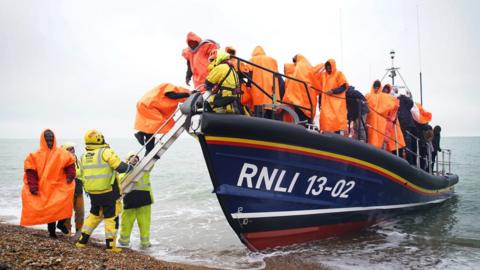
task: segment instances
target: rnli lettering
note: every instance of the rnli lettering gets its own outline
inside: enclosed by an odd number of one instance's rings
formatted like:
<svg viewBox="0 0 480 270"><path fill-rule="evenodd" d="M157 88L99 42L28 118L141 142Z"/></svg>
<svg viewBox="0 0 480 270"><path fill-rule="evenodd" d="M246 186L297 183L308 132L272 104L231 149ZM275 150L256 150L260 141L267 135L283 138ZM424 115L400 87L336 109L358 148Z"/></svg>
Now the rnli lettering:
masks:
<svg viewBox="0 0 480 270"><path fill-rule="evenodd" d="M237 182L237 186L241 187L246 186L247 188L262 189L272 191L287 193L291 193L293 190L300 176L300 172L295 172L290 181L284 176L289 175L286 170L280 170L276 168L272 169L264 166L260 168L256 165L248 163L244 163ZM305 178L308 185L304 194L311 196L318 196L323 193L323 194L328 193L331 197L348 198L350 192L355 186L355 181L349 181L341 179L330 185L327 177L314 175L308 178Z"/></svg>
<svg viewBox="0 0 480 270"><path fill-rule="evenodd" d="M264 166L259 170L257 166L253 164L248 163L244 163L242 168L237 182L237 186L242 187L245 183L248 188L263 189L261 188L271 191L273 186L273 191L291 193L300 174L296 173L288 185L284 180L286 171L277 169L270 170L269 168Z"/></svg>

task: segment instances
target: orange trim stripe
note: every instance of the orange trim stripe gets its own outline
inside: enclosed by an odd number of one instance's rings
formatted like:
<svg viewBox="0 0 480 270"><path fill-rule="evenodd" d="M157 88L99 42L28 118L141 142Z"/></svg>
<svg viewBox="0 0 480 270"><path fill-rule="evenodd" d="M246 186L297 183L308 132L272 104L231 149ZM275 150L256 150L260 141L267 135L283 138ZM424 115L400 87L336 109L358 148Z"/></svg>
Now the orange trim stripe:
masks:
<svg viewBox="0 0 480 270"><path fill-rule="evenodd" d="M205 136L206 141L210 144L217 144L255 148L278 151L279 150L286 152L315 157L320 157L324 159L332 160L369 170L382 175L390 179L399 184L400 184L413 191L421 193L425 195L439 195L437 194L451 191L451 187L443 189L435 190L425 189L410 182L398 175L390 171L371 163L362 160L347 156L320 150L313 149L299 146L263 141L239 138L212 136Z"/></svg>

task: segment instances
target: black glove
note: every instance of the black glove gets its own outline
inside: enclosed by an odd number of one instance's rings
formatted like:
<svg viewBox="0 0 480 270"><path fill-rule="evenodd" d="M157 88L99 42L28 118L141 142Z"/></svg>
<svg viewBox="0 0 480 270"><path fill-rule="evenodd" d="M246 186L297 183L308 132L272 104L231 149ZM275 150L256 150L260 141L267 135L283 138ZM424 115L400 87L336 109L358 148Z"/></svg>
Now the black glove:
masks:
<svg viewBox="0 0 480 270"><path fill-rule="evenodd" d="M167 92L166 91L165 96L171 99L180 99L189 97L191 95L188 93L179 93L171 92Z"/></svg>

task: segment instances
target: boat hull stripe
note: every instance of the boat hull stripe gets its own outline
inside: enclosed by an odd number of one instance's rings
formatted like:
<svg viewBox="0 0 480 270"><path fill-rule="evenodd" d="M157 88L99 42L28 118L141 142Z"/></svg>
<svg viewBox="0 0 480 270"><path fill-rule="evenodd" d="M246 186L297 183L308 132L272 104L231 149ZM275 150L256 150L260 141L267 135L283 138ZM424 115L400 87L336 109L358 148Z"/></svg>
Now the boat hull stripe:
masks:
<svg viewBox="0 0 480 270"><path fill-rule="evenodd" d="M336 161L372 171L386 177L391 180L400 184L413 191L426 195L439 195L439 194L452 191L450 187L443 189L433 190L425 189L410 182L396 174L383 168L365 161L350 157L325 151L307 148L298 146L262 141L238 138L211 136L204 136L208 144L213 144L243 147L256 148L268 150L281 151L322 158Z"/></svg>
<svg viewBox="0 0 480 270"><path fill-rule="evenodd" d="M423 203L412 203L408 204L388 205L379 206L359 207L335 208L325 209L305 210L291 211L274 211L270 212L238 213L232 213L231 215L233 219L258 218L274 217L297 216L309 215L337 213L352 212L364 211L381 210L398 209L405 208L414 207L431 204L435 204L440 203L446 200L448 198L444 198Z"/></svg>

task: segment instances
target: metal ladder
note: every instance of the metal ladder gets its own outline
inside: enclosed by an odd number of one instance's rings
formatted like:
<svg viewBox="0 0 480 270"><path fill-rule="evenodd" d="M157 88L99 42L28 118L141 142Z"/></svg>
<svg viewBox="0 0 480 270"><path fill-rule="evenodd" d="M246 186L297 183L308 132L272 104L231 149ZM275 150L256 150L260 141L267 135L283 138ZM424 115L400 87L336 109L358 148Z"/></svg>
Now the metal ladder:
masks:
<svg viewBox="0 0 480 270"><path fill-rule="evenodd" d="M185 130L185 124L187 120L188 116L181 112L179 107L164 123L158 130L157 132L161 130L172 118L175 123L174 126L166 133L157 138L153 135L150 140L155 140L155 145L153 149L137 163L133 169L127 174L120 184L122 194L126 194L132 190L136 183L143 175L144 171L148 171L152 169L155 163L168 149ZM136 154L137 156L145 147L144 145Z"/></svg>

